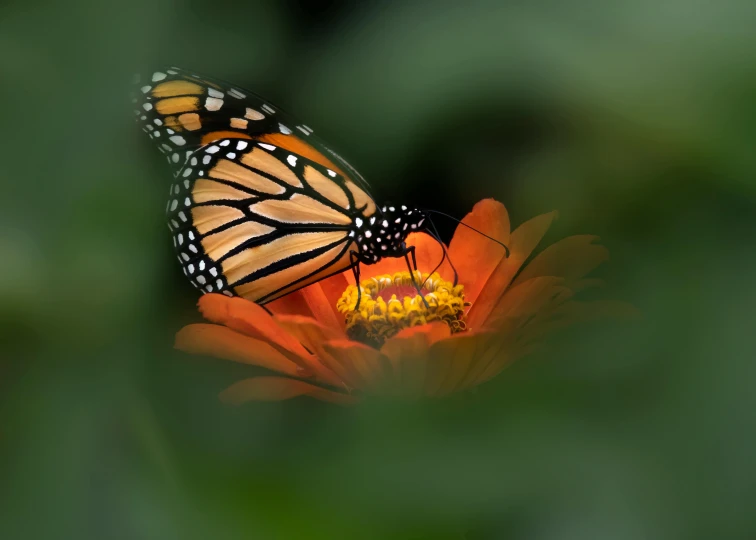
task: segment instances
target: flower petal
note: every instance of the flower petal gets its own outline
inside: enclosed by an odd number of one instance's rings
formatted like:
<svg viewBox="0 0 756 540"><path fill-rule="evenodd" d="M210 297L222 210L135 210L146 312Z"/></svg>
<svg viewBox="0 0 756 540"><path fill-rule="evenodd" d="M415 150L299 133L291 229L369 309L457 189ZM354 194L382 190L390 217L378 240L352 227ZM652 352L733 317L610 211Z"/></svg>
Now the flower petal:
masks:
<svg viewBox="0 0 756 540"><path fill-rule="evenodd" d="M545 276L552 276L563 277L570 283L584 277L598 266L609 258L609 252L603 245L592 244L599 237L588 235L577 235L565 238L547 247L528 264L517 277L513 284L516 285L534 277Z"/></svg>
<svg viewBox="0 0 756 540"><path fill-rule="evenodd" d="M220 294L204 294L200 299L198 303L200 311L205 318L211 322L226 326L232 329L258 339L270 342L290 358L301 365L308 365L311 354L302 346L300 342L278 324L265 309L255 303L242 298L230 298Z"/></svg>
<svg viewBox="0 0 756 540"><path fill-rule="evenodd" d="M390 376L391 366L387 358L374 348L354 341L346 340L329 341L322 345L334 362L328 365L351 387L374 393L385 388L386 379Z"/></svg>
<svg viewBox="0 0 756 540"><path fill-rule="evenodd" d="M512 362L512 356L511 351L514 345L514 336L511 334L485 333L473 334L477 339L477 346L468 371L462 379L456 388L457 391L473 387L479 384L481 376L485 373L491 370L491 366L498 366L497 373Z"/></svg>
<svg viewBox="0 0 756 540"><path fill-rule="evenodd" d="M479 341L476 334L456 334L447 339L441 340L432 345L430 349L425 389L426 395L446 395L452 393L461 385L462 381L468 372L474 358Z"/></svg>
<svg viewBox="0 0 756 540"><path fill-rule="evenodd" d="M397 393L407 396L419 396L424 392L429 349L433 344L450 336L450 329L444 322L434 322L433 323L407 328L403 330L385 342L380 351L388 358L392 366L393 384Z"/></svg>
<svg viewBox="0 0 756 540"><path fill-rule="evenodd" d="M295 315L277 315L273 318L284 328L300 341L299 342L312 352L317 360L310 366L318 377L325 382L334 386L341 387L345 383L328 366L331 360L328 353L323 347L323 343L344 338L338 330L326 326L312 318Z"/></svg>
<svg viewBox="0 0 756 540"><path fill-rule="evenodd" d="M306 300L298 290L284 296L266 304L265 306L269 311L275 315L296 315L314 317Z"/></svg>
<svg viewBox="0 0 756 540"><path fill-rule="evenodd" d="M500 302L501 297L524 262L530 255L542 238L557 215L556 211L533 218L524 223L513 232L510 238L510 257L501 260L483 287L476 301L472 306L468 314L468 324L470 328L474 329L482 326L495 306Z"/></svg>
<svg viewBox="0 0 756 540"><path fill-rule="evenodd" d="M307 303L315 319L320 323L333 330L343 334L344 330L343 317L336 310L336 302L331 302L325 293L320 283L315 283L299 291Z"/></svg>
<svg viewBox="0 0 756 540"><path fill-rule="evenodd" d="M332 276L319 282L325 296L327 302L333 311L337 320L338 328L345 333L345 317L340 313L336 307L338 301L342 294L350 283L342 272Z"/></svg>
<svg viewBox="0 0 756 540"><path fill-rule="evenodd" d="M302 381L282 377L268 376L262 376L242 380L225 389L219 396L223 402L235 405L239 405L249 401L278 401L285 400L300 396L308 396L323 401L350 406L358 401L356 397L322 388Z"/></svg>
<svg viewBox="0 0 756 540"><path fill-rule="evenodd" d="M498 350L493 360L486 368L470 385L475 386L479 385L491 379L503 371L507 366L524 357L541 351L546 348L542 343L535 343L509 348L503 348Z"/></svg>
<svg viewBox="0 0 756 540"><path fill-rule="evenodd" d="M425 233L412 233L407 238L407 246L415 246L415 253L418 270L425 275L433 271L441 262L443 258L443 249L436 239ZM450 280L454 276L441 276L446 277ZM406 260L403 268L406 269Z"/></svg>
<svg viewBox="0 0 756 540"><path fill-rule="evenodd" d="M343 318L336 309L336 302L341 292L346 287L344 274L340 273L320 282L314 283L284 296L266 305L273 314L298 315L311 317L343 334L344 330ZM343 285L335 297L333 291L333 287ZM335 283L328 283L326 291L324 287L324 282L336 278Z"/></svg>
<svg viewBox="0 0 756 540"><path fill-rule="evenodd" d="M568 299L572 294L570 290L563 286L563 279L549 276L533 278L510 289L502 296L500 301L492 310L483 327L489 329L500 328L509 321L515 321L516 328L539 314L542 310L546 310L551 302L560 303Z"/></svg>
<svg viewBox="0 0 756 540"><path fill-rule="evenodd" d="M305 376L305 370L287 358L268 343L240 333L223 326L202 323L188 325L178 332L175 339L175 347L180 350L194 354L211 355L220 358L257 366L294 376Z"/></svg>
<svg viewBox="0 0 756 540"><path fill-rule="evenodd" d="M449 257L457 269L459 280L465 287L465 299L474 303L485 283L505 255L505 249L484 236L466 227L459 225L456 230L448 248ZM487 199L479 202L474 206L472 211L466 215L462 222L506 244L510 242L510 223L507 211L503 204L492 199Z"/></svg>

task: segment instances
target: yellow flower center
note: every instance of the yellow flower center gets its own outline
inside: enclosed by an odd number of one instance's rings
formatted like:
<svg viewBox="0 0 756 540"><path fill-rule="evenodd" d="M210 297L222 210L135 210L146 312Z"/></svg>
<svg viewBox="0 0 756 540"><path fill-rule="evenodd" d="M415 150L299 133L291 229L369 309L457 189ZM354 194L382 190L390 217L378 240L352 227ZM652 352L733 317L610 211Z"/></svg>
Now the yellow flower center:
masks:
<svg viewBox="0 0 756 540"><path fill-rule="evenodd" d="M362 292L359 306L357 310L358 290L356 286L350 284L337 302L337 309L345 315L347 332L350 338L377 346L404 328L421 325L435 321L444 321L454 333L466 330L465 317L465 308L471 304L464 301L464 287L460 285L455 286L444 280L436 272L429 277L418 272L414 272L416 283L423 284L421 291L422 295L418 294L409 272L404 271L389 275L380 275L360 282Z"/></svg>

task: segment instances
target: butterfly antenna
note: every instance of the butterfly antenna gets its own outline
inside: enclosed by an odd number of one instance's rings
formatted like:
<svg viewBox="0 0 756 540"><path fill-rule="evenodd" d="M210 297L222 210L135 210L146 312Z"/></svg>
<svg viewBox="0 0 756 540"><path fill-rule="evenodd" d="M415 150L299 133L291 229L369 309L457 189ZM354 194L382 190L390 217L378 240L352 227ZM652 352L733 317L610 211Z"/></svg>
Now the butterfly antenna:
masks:
<svg viewBox="0 0 756 540"><path fill-rule="evenodd" d="M507 245L500 241L467 224L456 218L450 215L440 211L428 209L424 209L421 211L428 213L434 213L445 217L465 227L474 231L483 236L504 247L507 259L510 255L510 251Z"/></svg>

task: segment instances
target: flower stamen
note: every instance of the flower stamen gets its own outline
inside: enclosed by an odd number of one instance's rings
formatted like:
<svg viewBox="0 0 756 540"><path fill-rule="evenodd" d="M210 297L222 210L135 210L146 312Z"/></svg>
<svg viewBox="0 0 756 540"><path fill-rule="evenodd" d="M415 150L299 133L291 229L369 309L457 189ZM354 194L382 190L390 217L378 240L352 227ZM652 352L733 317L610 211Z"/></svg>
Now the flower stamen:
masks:
<svg viewBox="0 0 756 540"><path fill-rule="evenodd" d="M461 332L467 329L465 322L465 309L471 304L464 301L464 287L444 280L436 273L429 276L414 271L415 283L424 283L419 295L408 271L376 276L360 282L362 292L359 309L356 309L358 298L358 288L354 285L349 285L337 303L337 308L345 317L348 337L379 347L386 340L405 328L422 325L435 321L445 322L453 333Z"/></svg>

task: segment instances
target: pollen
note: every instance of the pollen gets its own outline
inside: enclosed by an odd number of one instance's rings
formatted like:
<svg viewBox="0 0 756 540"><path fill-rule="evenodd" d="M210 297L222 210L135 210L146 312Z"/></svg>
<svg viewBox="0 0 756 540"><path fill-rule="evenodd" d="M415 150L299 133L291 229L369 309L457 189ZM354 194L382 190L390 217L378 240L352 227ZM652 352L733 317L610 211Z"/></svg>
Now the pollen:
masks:
<svg viewBox="0 0 756 540"><path fill-rule="evenodd" d="M356 285L349 285L337 302L337 308L345 317L347 333L350 338L378 347L401 330L409 327L418 326L437 321L442 321L448 325L452 333L466 331L465 312L470 303L464 301L464 287L444 280L436 273L429 276L414 271L415 283L423 284L419 294L408 271L381 275L361 281L361 296L358 307L358 290Z"/></svg>

